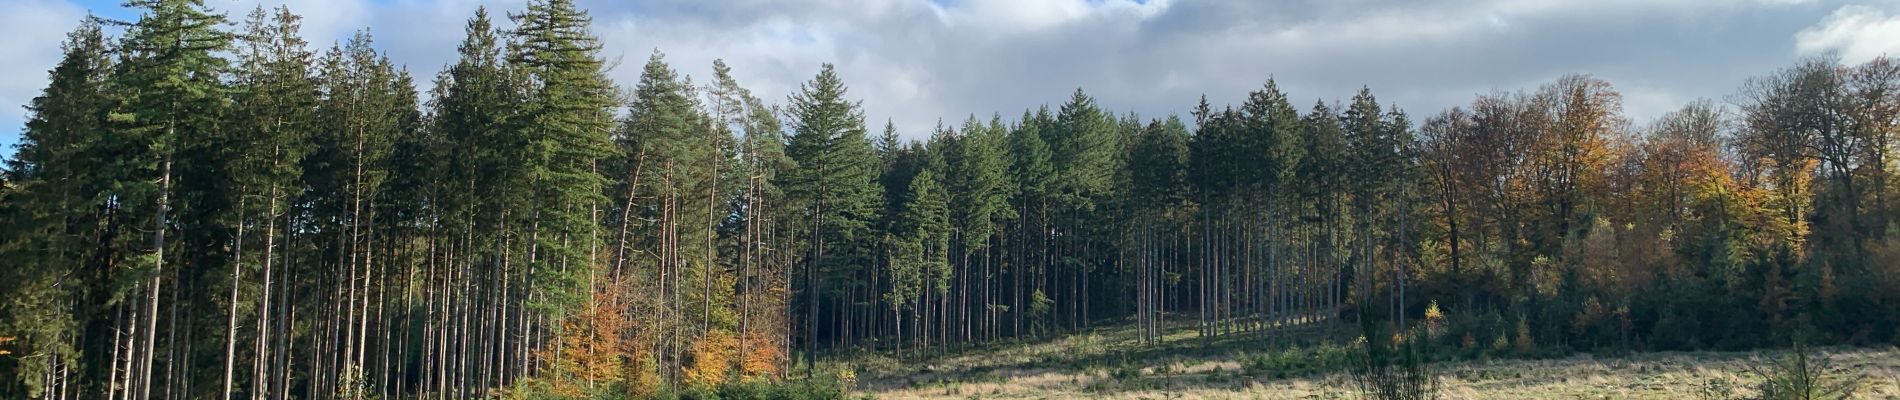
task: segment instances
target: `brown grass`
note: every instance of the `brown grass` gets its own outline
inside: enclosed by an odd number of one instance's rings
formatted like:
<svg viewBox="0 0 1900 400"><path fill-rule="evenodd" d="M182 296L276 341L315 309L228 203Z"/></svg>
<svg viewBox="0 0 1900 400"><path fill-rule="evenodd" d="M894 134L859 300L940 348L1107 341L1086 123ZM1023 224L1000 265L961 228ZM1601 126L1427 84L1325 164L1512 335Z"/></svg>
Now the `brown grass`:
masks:
<svg viewBox="0 0 1900 400"><path fill-rule="evenodd" d="M898 359L882 357L847 360L863 373L859 394L896 399L1057 399L1080 398L1131 399L1358 399L1344 372L1277 379L1245 375L1235 353L1264 351L1241 341L1205 343L1193 337L1193 331L1175 332L1161 345L1143 348L1119 331L1105 330L1042 341L969 350L955 355ZM1747 395L1759 378L1750 372L1749 365L1761 365L1763 354L1724 352L1667 352L1598 359L1587 354L1552 360L1504 360L1437 363L1446 399L1654 399L1689 400ZM1867 375L1858 397L1873 399L1900 398L1900 350L1891 349L1832 349L1835 365L1844 371Z"/></svg>

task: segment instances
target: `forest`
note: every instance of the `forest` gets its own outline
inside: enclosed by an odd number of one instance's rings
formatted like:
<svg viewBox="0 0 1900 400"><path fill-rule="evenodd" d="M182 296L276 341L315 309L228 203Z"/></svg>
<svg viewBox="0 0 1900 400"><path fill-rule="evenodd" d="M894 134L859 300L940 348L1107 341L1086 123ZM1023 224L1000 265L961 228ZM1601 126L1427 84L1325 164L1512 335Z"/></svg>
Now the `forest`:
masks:
<svg viewBox="0 0 1900 400"><path fill-rule="evenodd" d="M948 119L907 141L893 123L872 121L829 63L786 99L759 99L717 61L711 77L695 82L652 52L637 82L612 82L587 13L568 0L533 0L520 10L470 10L456 61L432 77L415 77L388 59L365 30L339 45L318 49L299 36L300 17L287 8L257 9L235 20L197 0L130 0L136 20L88 18L67 36L0 182L0 399L649 398L746 384L835 397L846 389L813 387L827 361L874 353L908 359L1130 324L1151 344L1180 327L1196 337L1261 341L1374 326L1457 351L1515 356L1773 348L1798 342L1847 346L1900 345L1900 171L1900 63L1886 57L1851 65L1829 56L1804 59L1742 83L1726 98L1694 101L1651 121L1633 121L1610 81L1570 74L1535 88L1479 94L1466 105L1419 115L1381 103L1367 87L1343 101L1294 99L1263 70L1262 85L1238 99L1201 99L1185 117L1117 112L1078 89L1046 107Z"/></svg>

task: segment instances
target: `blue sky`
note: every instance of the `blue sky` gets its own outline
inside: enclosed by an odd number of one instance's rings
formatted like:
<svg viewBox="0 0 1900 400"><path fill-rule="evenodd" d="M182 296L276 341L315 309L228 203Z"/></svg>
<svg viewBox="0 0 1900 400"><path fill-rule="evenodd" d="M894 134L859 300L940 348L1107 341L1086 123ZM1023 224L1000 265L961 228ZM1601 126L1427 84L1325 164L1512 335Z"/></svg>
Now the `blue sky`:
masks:
<svg viewBox="0 0 1900 400"><path fill-rule="evenodd" d="M1014 116L1026 108L1063 101L1079 85L1109 108L1155 117L1185 112L1202 93L1217 104L1237 102L1271 76L1301 105L1348 98L1361 86L1415 114L1414 120L1492 91L1530 89L1568 73L1588 73L1607 79L1623 94L1623 106L1636 125L1702 97L1722 103L1749 77L1765 74L1803 57L1833 52L1852 63L1900 50L1900 1L1754 0L950 0L576 0L591 11L607 57L619 65L609 74L623 86L636 81L640 64L657 49L682 73L705 79L713 59L725 58L742 84L769 101L781 102L825 62L834 62L874 125L890 118L907 137L924 137L939 118L955 123L972 114ZM257 5L287 4L305 18L304 35L314 46L326 47L357 29L371 29L378 47L412 71L425 89L436 70L452 60L463 22L479 4L499 13L523 8L521 0L204 0L236 19ZM0 37L11 38L0 49L0 154L10 154L26 114L21 106L42 89L63 37L88 11L111 17L131 17L113 0L0 0Z"/></svg>

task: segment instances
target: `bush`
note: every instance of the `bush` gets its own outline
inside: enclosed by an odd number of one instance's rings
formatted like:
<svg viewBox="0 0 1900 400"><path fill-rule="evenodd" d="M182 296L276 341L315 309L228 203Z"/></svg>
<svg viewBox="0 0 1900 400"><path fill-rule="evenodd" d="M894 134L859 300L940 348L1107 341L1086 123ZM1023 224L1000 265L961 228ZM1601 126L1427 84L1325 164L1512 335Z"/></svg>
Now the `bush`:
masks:
<svg viewBox="0 0 1900 400"><path fill-rule="evenodd" d="M1364 397L1385 400L1404 400L1437 399L1439 389L1439 379L1426 357L1428 341L1396 335L1381 334L1368 326L1366 331L1370 340L1362 338L1351 362L1351 377L1357 388Z"/></svg>
<svg viewBox="0 0 1900 400"><path fill-rule="evenodd" d="M1127 382L1139 379L1142 375L1142 368L1139 364L1133 363L1123 359L1109 374L1118 381Z"/></svg>
<svg viewBox="0 0 1900 400"><path fill-rule="evenodd" d="M1278 351L1250 355L1245 353L1239 354L1235 359L1241 366L1243 374L1250 376L1272 378L1276 379L1336 371L1346 366L1346 351L1338 346L1326 343L1311 349L1303 349L1297 346Z"/></svg>
<svg viewBox="0 0 1900 400"><path fill-rule="evenodd" d="M1793 400L1844 399L1851 398L1865 377L1859 375L1845 376L1837 372L1828 354L1810 348L1799 341L1794 347L1779 357L1767 361L1766 365L1753 369L1763 380L1757 386L1758 400Z"/></svg>
<svg viewBox="0 0 1900 400"><path fill-rule="evenodd" d="M1520 316L1516 329L1514 344L1516 350L1520 356L1527 356L1532 354L1537 348L1533 338L1526 317Z"/></svg>

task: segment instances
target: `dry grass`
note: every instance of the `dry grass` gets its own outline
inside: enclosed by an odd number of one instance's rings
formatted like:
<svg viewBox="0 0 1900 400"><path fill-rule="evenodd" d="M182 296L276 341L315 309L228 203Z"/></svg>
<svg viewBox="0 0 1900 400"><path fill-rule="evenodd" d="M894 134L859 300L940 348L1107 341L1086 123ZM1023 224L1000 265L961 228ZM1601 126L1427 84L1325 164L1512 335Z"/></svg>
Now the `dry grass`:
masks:
<svg viewBox="0 0 1900 400"><path fill-rule="evenodd" d="M861 358L853 360L862 372L861 393L881 398L1034 399L1096 398L1119 399L1357 399L1344 372L1275 379L1245 375L1235 353L1260 350L1238 341L1208 344L1193 338L1193 331L1174 331L1161 346L1141 346L1120 331L1100 331L1049 340L972 350L953 356L913 357L908 362L887 358ZM1506 360L1441 363L1437 367L1443 381L1445 399L1656 399L1687 400L1745 395L1758 380L1748 366L1762 364L1757 354L1707 352L1685 353L1668 352L1599 359L1586 355L1550 360ZM1900 398L1900 349L1834 349L1835 365L1843 370L1866 374L1859 396L1872 399Z"/></svg>

